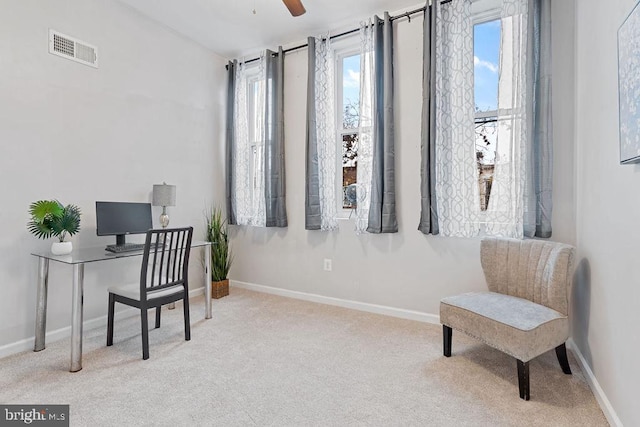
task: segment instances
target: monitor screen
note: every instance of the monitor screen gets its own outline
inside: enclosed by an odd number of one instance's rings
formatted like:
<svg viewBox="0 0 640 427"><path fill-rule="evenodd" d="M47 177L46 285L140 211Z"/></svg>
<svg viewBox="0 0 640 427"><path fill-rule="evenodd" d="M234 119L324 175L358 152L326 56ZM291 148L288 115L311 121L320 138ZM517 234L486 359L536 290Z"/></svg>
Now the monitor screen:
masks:
<svg viewBox="0 0 640 427"><path fill-rule="evenodd" d="M128 234L138 234L145 233L152 228L151 203L115 202L96 201L96 213L97 235L100 236L117 235L117 244L124 244L124 236Z"/></svg>

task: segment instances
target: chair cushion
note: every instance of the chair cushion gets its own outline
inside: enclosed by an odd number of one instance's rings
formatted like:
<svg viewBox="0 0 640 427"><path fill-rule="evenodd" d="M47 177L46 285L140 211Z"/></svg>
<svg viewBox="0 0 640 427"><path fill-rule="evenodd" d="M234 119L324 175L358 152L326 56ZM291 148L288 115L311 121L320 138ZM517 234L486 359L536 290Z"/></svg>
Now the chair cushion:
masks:
<svg viewBox="0 0 640 427"><path fill-rule="evenodd" d="M108 292L112 293L128 298L138 301L140 301L140 283L127 284L129 285L113 286L108 288ZM181 285L174 286L149 293L147 297L148 299L164 297L165 296L175 294L183 291L183 286Z"/></svg>
<svg viewBox="0 0 640 427"><path fill-rule="evenodd" d="M491 292L473 292L441 299L440 308L440 322L445 325L474 337L522 361L526 362L543 353L565 342L570 334L568 317L552 309L522 298Z"/></svg>

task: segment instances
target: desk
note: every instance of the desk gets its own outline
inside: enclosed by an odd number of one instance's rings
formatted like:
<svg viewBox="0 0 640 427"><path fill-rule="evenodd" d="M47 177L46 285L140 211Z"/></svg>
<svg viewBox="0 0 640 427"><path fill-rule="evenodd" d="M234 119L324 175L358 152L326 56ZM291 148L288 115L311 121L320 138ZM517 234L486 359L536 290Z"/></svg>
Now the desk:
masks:
<svg viewBox="0 0 640 427"><path fill-rule="evenodd" d="M33 252L32 255L38 257L37 301L34 351L42 351L45 347L46 319L49 261L55 261L73 266L72 301L71 336L71 359L70 372L76 372L82 369L82 348L84 265L87 263L114 260L122 258L142 256L144 251L136 251L120 253L109 253L102 247L76 249L69 255L53 255L49 251ZM198 241L192 241L191 247L205 247L205 319L211 318L210 258L211 250L210 242Z"/></svg>

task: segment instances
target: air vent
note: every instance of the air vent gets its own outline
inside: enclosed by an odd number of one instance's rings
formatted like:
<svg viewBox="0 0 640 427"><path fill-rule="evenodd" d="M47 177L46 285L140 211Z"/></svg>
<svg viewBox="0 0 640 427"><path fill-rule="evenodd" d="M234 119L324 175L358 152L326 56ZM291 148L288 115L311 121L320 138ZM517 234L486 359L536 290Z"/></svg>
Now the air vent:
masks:
<svg viewBox="0 0 640 427"><path fill-rule="evenodd" d="M52 54L81 63L87 65L98 68L98 61L97 48L77 39L63 34L53 30L49 30L49 52Z"/></svg>

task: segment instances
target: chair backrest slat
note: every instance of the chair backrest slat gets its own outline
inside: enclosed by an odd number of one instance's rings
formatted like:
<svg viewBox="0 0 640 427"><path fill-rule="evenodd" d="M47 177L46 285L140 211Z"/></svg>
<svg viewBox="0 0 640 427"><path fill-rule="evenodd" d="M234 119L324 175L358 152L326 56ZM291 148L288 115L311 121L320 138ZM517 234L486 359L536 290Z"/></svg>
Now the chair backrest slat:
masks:
<svg viewBox="0 0 640 427"><path fill-rule="evenodd" d="M145 250L144 255L145 253L143 260L143 268L145 267L144 266L148 265L148 251L146 250L147 246L151 246L151 240L149 240L153 237L152 235L148 233L147 238L145 242ZM155 242L156 250L154 250L153 255L152 269L151 278L155 277L155 273L157 260L157 241ZM147 271L143 272L143 273L146 278L146 272Z"/></svg>
<svg viewBox="0 0 640 427"><path fill-rule="evenodd" d="M150 287L153 288L154 286L153 280L154 281L156 277L158 278L158 285L161 285L163 280L162 279L162 273L163 267L165 264L165 262L166 240L162 244L161 248L160 261L159 269L160 273L158 276L154 277L152 279L152 283ZM161 230L156 237L158 237L161 235L166 239L166 235L166 230ZM149 286L146 287L149 288Z"/></svg>
<svg viewBox="0 0 640 427"><path fill-rule="evenodd" d="M189 259L193 230L193 226L184 228L162 229L152 229L147 232L140 278L140 295L141 301L146 301L148 293L179 285L188 288L188 271Z"/></svg>

